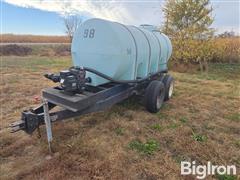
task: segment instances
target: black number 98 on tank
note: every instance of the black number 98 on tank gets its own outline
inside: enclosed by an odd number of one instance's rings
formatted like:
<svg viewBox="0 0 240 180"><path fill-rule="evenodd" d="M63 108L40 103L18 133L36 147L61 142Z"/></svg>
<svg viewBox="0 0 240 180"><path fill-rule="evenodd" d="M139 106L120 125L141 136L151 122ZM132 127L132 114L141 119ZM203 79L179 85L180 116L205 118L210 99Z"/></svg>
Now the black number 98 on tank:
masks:
<svg viewBox="0 0 240 180"><path fill-rule="evenodd" d="M85 29L84 32L83 37L86 38L94 38L95 30L96 29Z"/></svg>

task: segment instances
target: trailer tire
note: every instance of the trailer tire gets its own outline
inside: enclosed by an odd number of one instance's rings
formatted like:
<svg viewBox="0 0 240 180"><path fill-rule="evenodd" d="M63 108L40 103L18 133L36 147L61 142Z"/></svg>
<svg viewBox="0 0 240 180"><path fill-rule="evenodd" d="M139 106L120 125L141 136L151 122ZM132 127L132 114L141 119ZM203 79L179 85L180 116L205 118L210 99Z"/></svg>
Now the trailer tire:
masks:
<svg viewBox="0 0 240 180"><path fill-rule="evenodd" d="M145 106L148 111L152 113L155 113L159 111L164 101L165 93L165 88L164 84L160 81L155 80L151 82L150 83L147 88L145 94L144 98Z"/></svg>
<svg viewBox="0 0 240 180"><path fill-rule="evenodd" d="M174 88L174 78L170 75L166 74L168 75L165 75L162 81L165 87L165 94L164 101L167 101L172 97Z"/></svg>

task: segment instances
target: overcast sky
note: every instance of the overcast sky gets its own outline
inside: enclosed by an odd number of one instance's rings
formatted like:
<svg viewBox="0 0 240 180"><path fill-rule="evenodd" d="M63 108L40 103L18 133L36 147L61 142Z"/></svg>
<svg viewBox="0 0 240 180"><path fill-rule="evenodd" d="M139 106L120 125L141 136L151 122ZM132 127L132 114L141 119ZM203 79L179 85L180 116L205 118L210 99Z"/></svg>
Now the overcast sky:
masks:
<svg viewBox="0 0 240 180"><path fill-rule="evenodd" d="M146 24L161 25L164 19L161 9L163 6L165 1L137 1L133 0L123 1L81 1L71 0L67 1L57 0L1 0L1 33L30 34L62 35L64 34L64 27L62 17L66 14L78 14L85 20L92 17L102 18L117 21L122 23L135 25ZM239 16L240 0L211 0L214 9L213 14L215 20L212 27L217 29L218 34L224 31L229 31L233 30L240 35L240 21Z"/></svg>

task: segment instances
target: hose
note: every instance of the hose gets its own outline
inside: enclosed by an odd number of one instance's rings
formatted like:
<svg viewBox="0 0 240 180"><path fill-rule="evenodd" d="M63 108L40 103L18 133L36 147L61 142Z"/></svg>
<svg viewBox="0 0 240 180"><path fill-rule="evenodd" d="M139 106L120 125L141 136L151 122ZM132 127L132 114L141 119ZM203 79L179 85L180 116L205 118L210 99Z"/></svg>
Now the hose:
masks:
<svg viewBox="0 0 240 180"><path fill-rule="evenodd" d="M87 71L97 75L112 82L117 83L123 84L134 83L138 83L148 80L151 76L158 75L160 73L166 73L168 72L167 68L166 70L159 71L155 73L149 75L142 79L134 80L118 80L114 79L109 76L98 71L94 69L86 67L83 67L83 69Z"/></svg>

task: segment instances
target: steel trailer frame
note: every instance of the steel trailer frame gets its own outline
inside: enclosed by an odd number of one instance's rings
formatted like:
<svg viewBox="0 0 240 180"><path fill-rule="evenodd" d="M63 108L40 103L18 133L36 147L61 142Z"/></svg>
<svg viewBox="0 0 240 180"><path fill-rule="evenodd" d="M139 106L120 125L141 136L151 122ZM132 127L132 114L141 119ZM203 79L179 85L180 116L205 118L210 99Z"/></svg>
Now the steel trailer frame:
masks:
<svg viewBox="0 0 240 180"><path fill-rule="evenodd" d="M16 132L22 130L31 135L41 125L46 125L47 135L49 145L49 149L51 150L52 134L51 123L62 120L94 112L102 111L128 98L133 95L139 95L143 94L145 89L151 81L156 80L162 80L162 79L167 71L162 71L149 76L146 80L136 83L116 83L110 82L104 85L96 86L86 85L85 90L81 94L69 95L65 94L60 86L52 87L43 89L42 94L42 104L36 108L23 111L21 116L21 120L14 123L10 124L12 131L10 132ZM50 112L55 106L59 106L63 109L56 111Z"/></svg>

